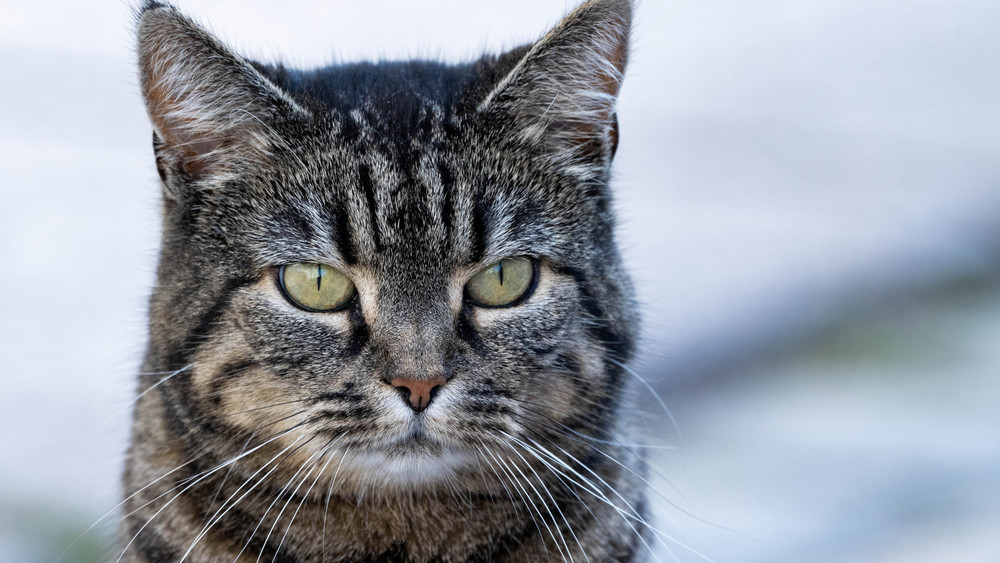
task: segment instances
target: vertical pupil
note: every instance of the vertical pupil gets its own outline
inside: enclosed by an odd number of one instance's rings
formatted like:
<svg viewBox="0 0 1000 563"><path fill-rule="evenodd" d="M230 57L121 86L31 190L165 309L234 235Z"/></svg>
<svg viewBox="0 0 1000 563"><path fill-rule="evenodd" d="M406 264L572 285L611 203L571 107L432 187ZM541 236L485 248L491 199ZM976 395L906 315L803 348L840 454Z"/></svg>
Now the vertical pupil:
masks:
<svg viewBox="0 0 1000 563"><path fill-rule="evenodd" d="M323 274L322 270L322 266L321 264L317 264L317 291L321 291L320 290Z"/></svg>
<svg viewBox="0 0 1000 563"><path fill-rule="evenodd" d="M498 272L499 282L502 287L503 283L503 262L499 262L497 268L498 266Z"/></svg>

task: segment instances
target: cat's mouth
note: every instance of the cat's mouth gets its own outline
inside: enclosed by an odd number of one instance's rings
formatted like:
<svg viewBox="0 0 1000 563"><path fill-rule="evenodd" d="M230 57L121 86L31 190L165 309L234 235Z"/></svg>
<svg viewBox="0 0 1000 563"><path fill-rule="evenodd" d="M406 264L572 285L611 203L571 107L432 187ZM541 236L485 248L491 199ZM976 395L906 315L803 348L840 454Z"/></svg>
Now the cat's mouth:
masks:
<svg viewBox="0 0 1000 563"><path fill-rule="evenodd" d="M427 430L426 423L419 417L409 423L406 430L398 437L381 447L387 451L402 452L408 451L423 452L430 452L434 450L440 451L444 449L444 444L430 435Z"/></svg>

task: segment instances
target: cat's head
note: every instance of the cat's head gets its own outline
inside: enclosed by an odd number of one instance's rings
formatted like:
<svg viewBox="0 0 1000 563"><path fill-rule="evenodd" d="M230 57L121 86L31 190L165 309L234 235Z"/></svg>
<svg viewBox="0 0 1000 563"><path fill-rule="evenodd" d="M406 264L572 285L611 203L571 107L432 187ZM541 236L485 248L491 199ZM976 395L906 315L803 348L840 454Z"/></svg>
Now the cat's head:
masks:
<svg viewBox="0 0 1000 563"><path fill-rule="evenodd" d="M581 437L607 435L615 424L635 331L634 310L614 240L609 174L618 134L615 104L626 62L631 9L629 0L590 0L535 44L459 66L419 62L344 65L306 72L248 62L169 6L151 3L139 15L140 81L154 129L156 160L164 191L163 244L151 315L150 384L170 375L156 391L169 432L226 456L235 455L250 439L303 460L336 459L344 483L436 483L475 471L484 458L520 441L573 450Z"/></svg>

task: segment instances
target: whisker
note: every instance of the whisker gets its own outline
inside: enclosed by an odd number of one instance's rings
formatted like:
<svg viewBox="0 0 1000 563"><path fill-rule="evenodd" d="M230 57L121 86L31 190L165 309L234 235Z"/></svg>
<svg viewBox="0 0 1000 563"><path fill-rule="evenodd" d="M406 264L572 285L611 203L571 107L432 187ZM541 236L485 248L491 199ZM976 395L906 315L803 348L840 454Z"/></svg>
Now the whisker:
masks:
<svg viewBox="0 0 1000 563"><path fill-rule="evenodd" d="M329 484L325 502L322 541L322 549L323 559L326 560L326 534L327 520L329 509L329 505L334 486L337 480L343 462L349 452L350 446L346 446L344 453L341 456L338 466Z"/></svg>
<svg viewBox="0 0 1000 563"><path fill-rule="evenodd" d="M607 359L631 375L641 383L647 389L663 410L674 428L679 440L684 440L679 426L676 420L664 401L657 391L643 378L631 368L625 364L608 355Z"/></svg>
<svg viewBox="0 0 1000 563"><path fill-rule="evenodd" d="M520 518L518 504L514 499L512 494L506 483L496 469L485 455L481 449L477 446L476 449L479 455L489 465L491 470L505 491L515 511L515 517Z"/></svg>
<svg viewBox="0 0 1000 563"><path fill-rule="evenodd" d="M230 508L234 507L247 496L257 487L261 484L288 458L316 438L315 433L305 442L292 451L262 477L235 502ZM284 487L272 502L266 509L257 525L249 535L247 541L241 550L234 559L234 563L240 558L251 542L256 534L271 508L279 501L285 489ZM292 477L288 484L292 482L301 470L312 458L312 456L306 460L306 461Z"/></svg>
<svg viewBox="0 0 1000 563"><path fill-rule="evenodd" d="M552 422L562 425L567 431L571 432L578 437L587 441L608 445L616 445L630 449L667 450L671 451L679 449L675 446L666 444L626 444L617 440L606 440L583 434L569 427L540 411L524 407L522 405L531 405L552 410L565 415L569 418L589 423L590 422L581 420L581 414L577 413L572 413L557 409L550 406L520 398L513 399L529 412L543 417Z"/></svg>
<svg viewBox="0 0 1000 563"><path fill-rule="evenodd" d="M524 463L527 468L534 474L539 483L539 485L551 501L553 506L559 513L574 539L579 547L581 552L589 562L589 558L584 550L571 526L566 518L564 513L544 482L532 465L514 448L511 445L510 450L514 452ZM570 549L560 528L557 524L551 511L546 505L546 509L553 521L553 525L559 533L561 539L571 562L574 560L570 553Z"/></svg>
<svg viewBox="0 0 1000 563"><path fill-rule="evenodd" d="M542 547L546 554L546 560L549 561L550 557L544 536L538 523L535 517L536 512L539 518L542 518L541 513L530 499L526 495L526 489L520 486L515 476L487 446L483 444L483 450L491 456L504 471L510 478L511 485L517 493L524 503L524 505L535 526L539 536L542 540ZM543 518L543 524L549 529ZM534 507L535 512L531 512ZM552 538L555 541L554 535Z"/></svg>
<svg viewBox="0 0 1000 563"><path fill-rule="evenodd" d="M623 513L623 516L629 516L660 537L681 547L693 554L711 563L711 559L674 537L667 534L653 526L641 516L638 512L619 492L592 469L568 452L556 444L552 443L557 449L599 480L627 506L632 513L631 515ZM595 448L598 452L642 480L658 494L653 485L606 453ZM536 442L532 442L539 450L555 459L559 458ZM677 557L669 547L664 545L670 554L676 559ZM696 516L684 511L688 515L697 518ZM677 506L671 502L671 506ZM677 509L683 511L682 507Z"/></svg>
<svg viewBox="0 0 1000 563"><path fill-rule="evenodd" d="M280 520L280 518L298 490L315 468L315 464L312 463L314 459L318 459L325 451L325 449L320 449L315 452L308 458L303 463L278 494L273 502L265 511L262 516L261 523L267 516L274 504L280 500L299 474L309 465L310 469L291 493L289 493L288 498L276 516L262 544L262 551L258 556L257 561L259 562L263 554L263 550L266 546L271 535ZM252 539L254 534L250 534Z"/></svg>
<svg viewBox="0 0 1000 563"><path fill-rule="evenodd" d="M100 424L105 425L120 415L127 409L133 406L143 397L151 391L157 388L162 384L179 374L188 371L195 364L189 364L181 368L172 372L158 372L140 373L140 376L151 375L166 375L155 383L140 393L130 401L113 413Z"/></svg>
<svg viewBox="0 0 1000 563"><path fill-rule="evenodd" d="M264 464L246 479L220 507L199 533L180 560L181 562L192 552L196 545L209 531L217 523L247 496L251 493L253 489L265 480L289 457L311 440L311 438L297 448L295 444L306 436L300 436ZM280 457L282 458L259 480L234 502L229 503L253 478Z"/></svg>
<svg viewBox="0 0 1000 563"><path fill-rule="evenodd" d="M232 464L263 447L271 442L284 436L312 420L308 420L299 423L270 437L263 443L253 449L221 463L214 467L184 479L179 482L173 487L121 517L120 521L138 512L138 511L194 479ZM129 497L130 499L142 489ZM276 423L280 421L275 421L270 424ZM190 461L198 459L199 456ZM201 455L206 455L207 452Z"/></svg>
<svg viewBox="0 0 1000 563"><path fill-rule="evenodd" d="M642 535L628 519L633 518L648 529L655 530L636 510L626 503L634 514L628 514L614 504L608 496L598 489L595 484L585 477L581 475L563 462L546 449L532 440L533 448L525 443L524 447L529 451L535 448L539 452L549 456L561 463L568 469L589 485L583 488L610 507L623 517L626 523L640 541L647 549L656 561L660 561L655 552ZM605 482L605 485L613 492L620 497L616 490ZM557 469L551 468L555 473L563 473Z"/></svg>
<svg viewBox="0 0 1000 563"><path fill-rule="evenodd" d="M540 510L525 487L525 483L514 478L514 482L519 485L525 493L525 497L535 509L539 517L556 546L559 551L560 557L565 561L567 556L562 552L562 548ZM528 481L525 475L520 470L515 463L511 459L511 466L513 466L524 481ZM510 470L506 462L501 458L497 458L498 462L507 468L513 478L513 470ZM531 487L533 492L537 495L537 491L531 483L527 482L527 485ZM546 510L549 514L550 518L553 518L553 526L555 521L551 513L546 506ZM501 441L501 444L509 447L509 445Z"/></svg>
<svg viewBox="0 0 1000 563"><path fill-rule="evenodd" d="M302 507L309 494L320 478L333 458L331 455L326 461L307 490L304 494L291 518L287 527L280 541L272 559L272 563L276 560L278 554L287 536L298 513ZM331 441L324 449L319 459L322 459L330 449L334 447L345 434L342 434L335 439Z"/></svg>
<svg viewBox="0 0 1000 563"><path fill-rule="evenodd" d="M212 499L207 505L205 517L206 517L206 523L211 510L222 491L228 479L236 465L235 463L229 467ZM241 454L245 451L254 438L259 427L253 432L239 452Z"/></svg>
<svg viewBox="0 0 1000 563"><path fill-rule="evenodd" d="M560 422L542 413L525 408L530 412L537 414L558 425L574 436L567 435L550 426L549 430L565 438L587 445L597 452L610 459L649 486L653 492L672 507L691 517L703 522L710 524L701 518L680 506L666 497L650 482L630 468L608 454L590 442L589 438ZM671 480L654 468L648 466L648 469L670 486L679 494L681 493ZM642 459L641 455L634 451L627 445L617 442L605 442L609 445L618 445L638 459ZM526 425L526 427L544 438L544 434ZM573 436L580 438L578 441ZM551 441L546 436L546 440Z"/></svg>

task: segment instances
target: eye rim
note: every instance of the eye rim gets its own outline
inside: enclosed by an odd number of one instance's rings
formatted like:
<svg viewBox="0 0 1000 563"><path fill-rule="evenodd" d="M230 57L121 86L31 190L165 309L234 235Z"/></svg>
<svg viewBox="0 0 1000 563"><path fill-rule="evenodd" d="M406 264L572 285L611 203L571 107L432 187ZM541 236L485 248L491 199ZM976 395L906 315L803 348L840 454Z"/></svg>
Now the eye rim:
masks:
<svg viewBox="0 0 1000 563"><path fill-rule="evenodd" d="M469 280L485 270L502 261L519 258L528 260L532 267L531 280L523 293L517 298L509 303L501 305L491 305L480 303L472 297L468 290L468 280L463 287L464 299L470 304L476 307L486 309L502 309L515 307L521 304L531 297L535 291L538 283L539 273L539 262L532 256L510 256L491 262L486 266L478 270Z"/></svg>
<svg viewBox="0 0 1000 563"><path fill-rule="evenodd" d="M332 313L345 311L350 308L356 303L358 292L353 280L345 273L341 270L329 264L321 262L293 262L295 263L284 264L278 267L275 272L277 284L286 300L297 308L308 312L317 313ZM329 268L335 270L345 276L351 282L353 291L350 298L344 301L344 303L332 309L315 309L302 304L293 297L285 285L285 279L284 274L286 267L301 264L318 264Z"/></svg>

